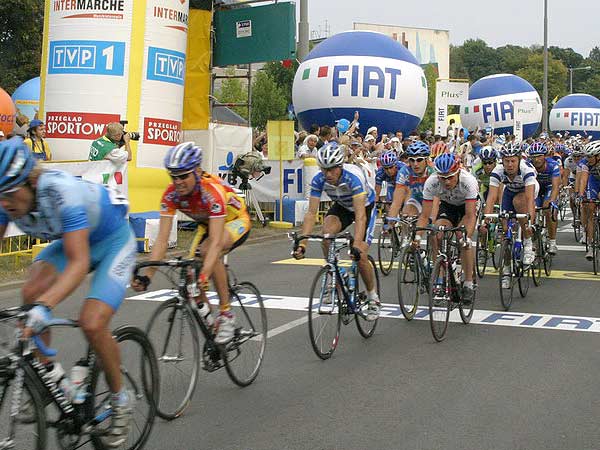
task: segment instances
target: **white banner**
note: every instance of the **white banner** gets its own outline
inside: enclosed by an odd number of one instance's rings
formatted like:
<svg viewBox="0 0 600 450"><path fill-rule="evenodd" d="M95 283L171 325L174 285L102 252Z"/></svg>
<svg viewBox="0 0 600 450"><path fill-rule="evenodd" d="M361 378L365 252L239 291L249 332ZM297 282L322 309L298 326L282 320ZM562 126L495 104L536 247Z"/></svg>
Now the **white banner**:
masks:
<svg viewBox="0 0 600 450"><path fill-rule="evenodd" d="M283 161L282 186L282 192L284 197L299 199L304 199L304 165L302 160L293 160L291 161ZM272 202L279 198L280 194L280 174L279 169L280 165L279 161L265 161L265 165L272 167L270 175L264 175L259 181L251 180L252 191L256 199L260 202Z"/></svg>
<svg viewBox="0 0 600 450"><path fill-rule="evenodd" d="M446 80L436 80L435 121L435 134L443 136L447 136L447 125L446 121L447 115L447 105L460 105L465 104L468 100L469 82L454 82Z"/></svg>
<svg viewBox="0 0 600 450"><path fill-rule="evenodd" d="M535 101L513 101L514 119L513 123L515 140L517 142L522 142L523 138L523 128L525 123L527 119L533 115L538 107L538 103Z"/></svg>

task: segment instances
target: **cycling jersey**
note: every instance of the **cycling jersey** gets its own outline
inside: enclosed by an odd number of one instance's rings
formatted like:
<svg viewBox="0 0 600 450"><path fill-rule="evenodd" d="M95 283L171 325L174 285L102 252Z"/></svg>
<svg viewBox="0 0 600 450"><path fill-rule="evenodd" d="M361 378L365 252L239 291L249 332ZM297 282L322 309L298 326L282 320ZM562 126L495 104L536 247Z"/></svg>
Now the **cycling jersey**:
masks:
<svg viewBox="0 0 600 450"><path fill-rule="evenodd" d="M461 169L459 173L459 179L457 185L452 189L447 189L439 179L437 173L431 175L424 184L423 197L423 201L432 201L435 197L439 197L440 201L455 206L462 205L467 201L476 201L478 196L478 184L476 178L465 169Z"/></svg>
<svg viewBox="0 0 600 450"><path fill-rule="evenodd" d="M589 174L586 188L586 199L598 199L600 192L600 163L593 166L589 165L587 158L583 158L580 162L578 166L578 171L585 172Z"/></svg>
<svg viewBox="0 0 600 450"><path fill-rule="evenodd" d="M578 168L581 172L585 172L589 173L590 177L590 178L594 178L599 181L600 181L600 163L593 166L591 166L588 162L587 158L582 158L578 164Z"/></svg>
<svg viewBox="0 0 600 450"><path fill-rule="evenodd" d="M575 174L577 169L577 163L574 157L572 156L568 156L564 161L564 168L570 172L570 173Z"/></svg>
<svg viewBox="0 0 600 450"><path fill-rule="evenodd" d="M490 181L490 173L486 173L484 169L483 161L478 157L474 162L470 172L475 176L479 184L479 191L481 195L485 198L487 198L487 193L489 189Z"/></svg>
<svg viewBox="0 0 600 450"><path fill-rule="evenodd" d="M404 186L408 187L411 193L411 199L415 200L419 204L421 204L423 200L423 187L428 177L434 172L433 168L428 166L425 171L424 175L418 176L411 167L408 165L398 171L396 178L396 185Z"/></svg>
<svg viewBox="0 0 600 450"><path fill-rule="evenodd" d="M373 188L368 184L367 179L362 169L356 165L348 164L343 164L341 176L337 185L327 183L324 173L320 172L315 175L311 183L311 197L315 197L320 198L323 192L327 194L331 200L339 204L350 211L354 211L353 198L362 195L366 195L365 206L369 205L375 201L375 196Z"/></svg>
<svg viewBox="0 0 600 450"><path fill-rule="evenodd" d="M5 225L12 221L25 233L31 236L47 240L53 240L60 239L65 233L83 229L89 229L89 243L97 242L108 236L124 224L129 202L123 196L99 184L89 182L75 177L68 173L56 170L44 170L38 178L36 188L36 205L30 213L22 217L14 219L9 218L8 214L0 206L0 225Z"/></svg>
<svg viewBox="0 0 600 450"><path fill-rule="evenodd" d="M535 169L525 161L521 159L518 171L512 180L508 176L505 172L503 165L497 165L493 170L490 177L490 186L499 187L500 183L504 184L505 188L505 191L516 193L524 192L526 186L533 185L538 185L536 178L537 173Z"/></svg>
<svg viewBox="0 0 600 450"><path fill-rule="evenodd" d="M382 186L383 182L385 182L387 187L387 199L392 200L395 187L395 180L396 176L390 176L383 167L379 167L377 171L375 177L375 186ZM396 161L396 165L398 172L401 168L406 166L406 164L400 161Z"/></svg>
<svg viewBox="0 0 600 450"><path fill-rule="evenodd" d="M555 160L551 158L546 158L546 166L544 170L537 173L537 180L540 186L540 192L545 192L552 189L552 182L555 177L560 179L561 173L559 163Z"/></svg>
<svg viewBox="0 0 600 450"><path fill-rule="evenodd" d="M182 196L177 193L174 184L169 185L163 195L161 202L161 216L175 216L177 209L187 215L198 223L206 225L209 219L224 217L227 223L248 215L244 202L224 180L207 172L203 172L193 192L188 195Z"/></svg>

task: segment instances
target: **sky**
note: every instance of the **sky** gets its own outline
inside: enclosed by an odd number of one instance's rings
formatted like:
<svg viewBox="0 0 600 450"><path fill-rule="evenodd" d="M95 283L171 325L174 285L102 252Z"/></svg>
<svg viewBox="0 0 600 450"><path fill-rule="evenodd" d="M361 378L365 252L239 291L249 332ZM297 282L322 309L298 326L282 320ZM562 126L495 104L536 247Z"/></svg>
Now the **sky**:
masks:
<svg viewBox="0 0 600 450"><path fill-rule="evenodd" d="M466 40L480 38L494 48L508 44L524 46L543 45L543 10L544 0L500 0L493 2L482 0L331 0L309 0L309 23L311 31L323 28L327 19L331 31L330 35L352 29L353 22L359 22L449 30L451 44L460 45ZM600 0L548 0L548 46L571 47L586 58L593 47L600 46ZM296 0L298 21L300 0ZM498 4L497 8L487 7L493 3Z"/></svg>

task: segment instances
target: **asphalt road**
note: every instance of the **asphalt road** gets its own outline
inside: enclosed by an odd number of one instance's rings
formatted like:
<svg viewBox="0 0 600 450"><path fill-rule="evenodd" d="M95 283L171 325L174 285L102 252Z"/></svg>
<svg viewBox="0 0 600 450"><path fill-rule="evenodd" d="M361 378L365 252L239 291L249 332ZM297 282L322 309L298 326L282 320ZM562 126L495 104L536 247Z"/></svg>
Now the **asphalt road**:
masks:
<svg viewBox="0 0 600 450"><path fill-rule="evenodd" d="M591 274L591 263L586 261L567 224L562 224L559 240L562 249L554 261L554 274L538 288L532 286L526 299L516 298L509 314L503 312L497 290L497 278L489 275L481 280L475 315L471 324L450 323L446 341L435 344L427 320L406 321L398 317L395 272L382 280L382 301L387 304L374 336L367 340L361 338L353 324L342 328L340 344L330 361L318 360L311 348L301 299L306 298L319 262L308 260L298 264L289 260L290 243L282 239L242 246L230 257L230 263L240 278L250 280L259 286L268 306L269 329L276 332L268 341L265 360L255 384L243 389L234 385L223 370L212 373L202 372L193 402L182 418L168 423L158 419L146 448L259 450L276 449L470 449L511 450L598 449L600 400L596 395L600 356L597 349L600 327L599 278ZM113 325L128 323L143 327L159 302L129 299L125 301ZM67 361L84 351L84 340L76 330L57 332L59 355ZM74 316L84 291L79 290L58 309L57 315ZM17 303L18 291L0 291L0 306ZM152 284L152 291L171 287L165 281ZM319 258L316 244L309 251L309 257Z"/></svg>

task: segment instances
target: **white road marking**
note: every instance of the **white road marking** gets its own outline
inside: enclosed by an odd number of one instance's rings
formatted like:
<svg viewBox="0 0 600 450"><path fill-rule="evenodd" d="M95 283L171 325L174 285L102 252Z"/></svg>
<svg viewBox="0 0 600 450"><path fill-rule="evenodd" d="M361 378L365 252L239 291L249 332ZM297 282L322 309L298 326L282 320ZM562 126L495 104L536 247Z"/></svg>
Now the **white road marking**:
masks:
<svg viewBox="0 0 600 450"><path fill-rule="evenodd" d="M283 333L308 322L308 316L306 313L304 316L298 319L289 322L285 324L268 331L267 338L271 338L279 334Z"/></svg>

